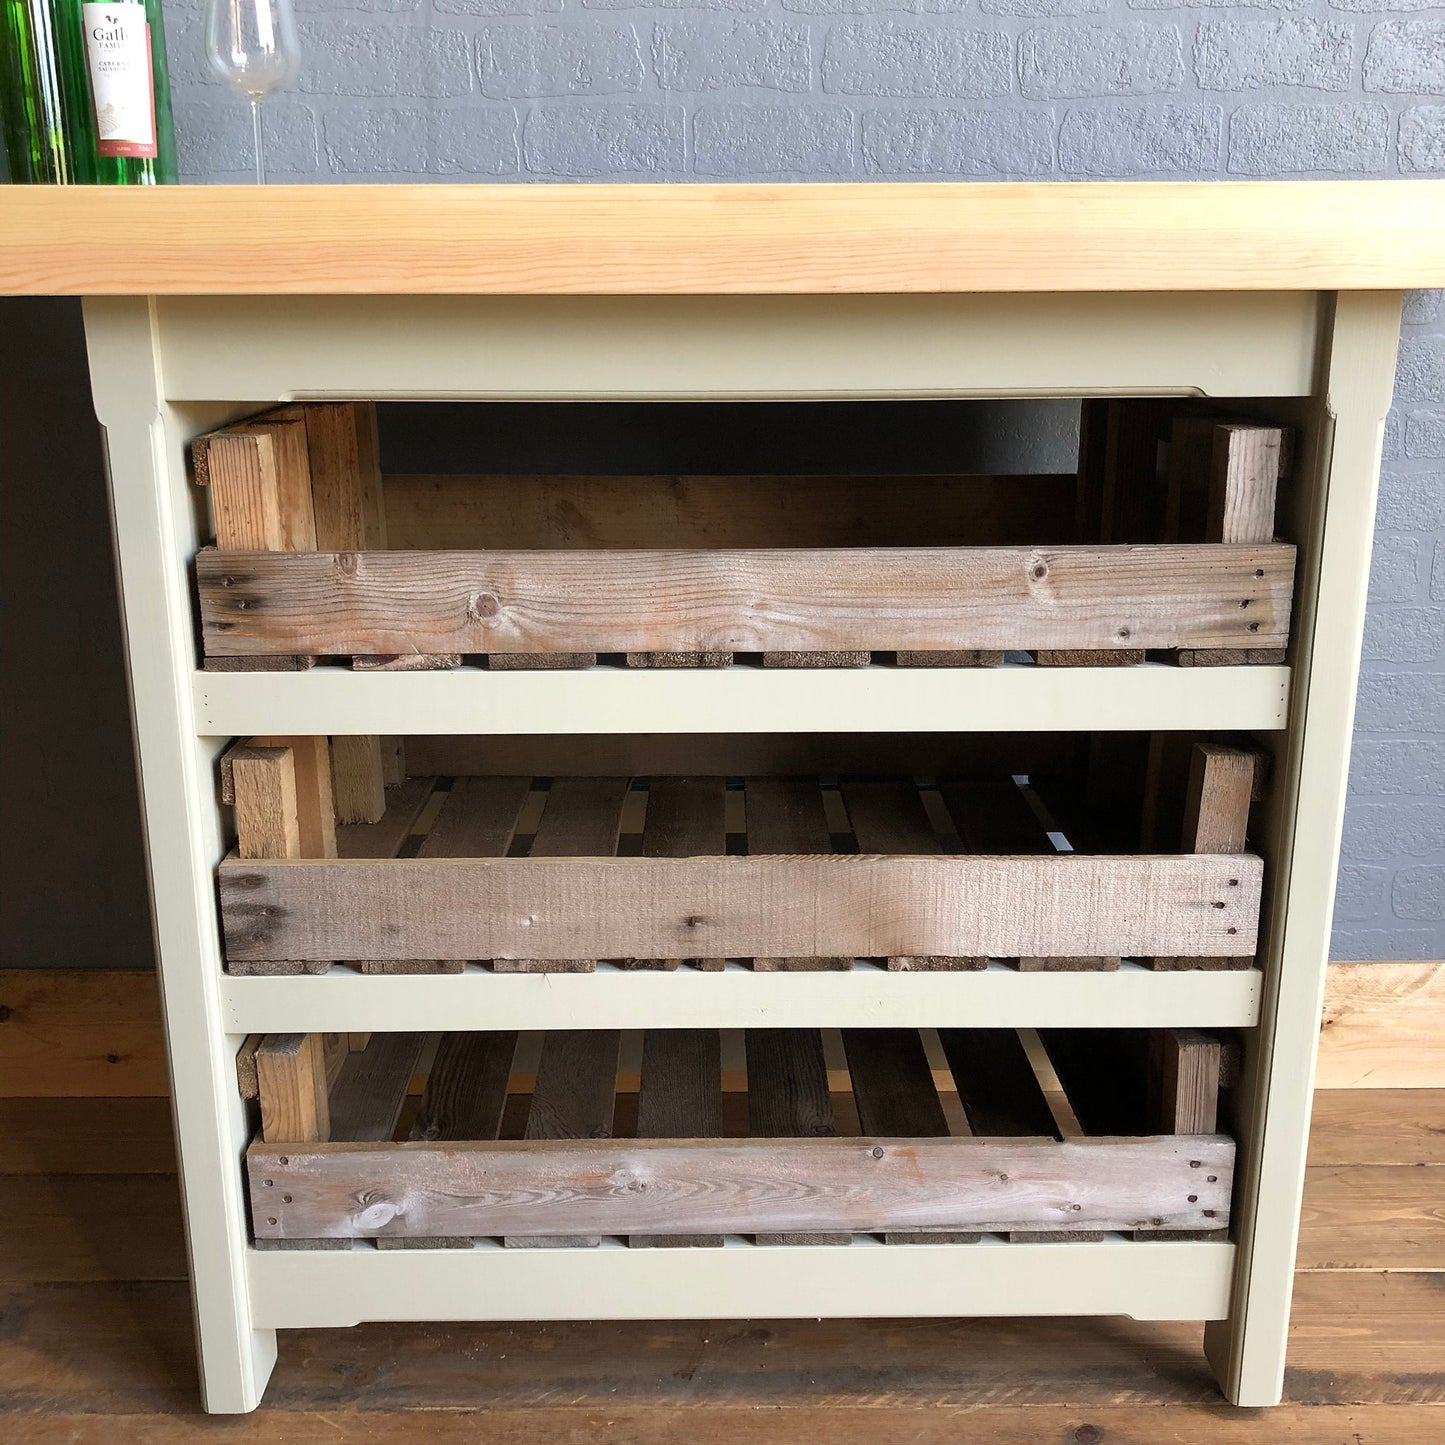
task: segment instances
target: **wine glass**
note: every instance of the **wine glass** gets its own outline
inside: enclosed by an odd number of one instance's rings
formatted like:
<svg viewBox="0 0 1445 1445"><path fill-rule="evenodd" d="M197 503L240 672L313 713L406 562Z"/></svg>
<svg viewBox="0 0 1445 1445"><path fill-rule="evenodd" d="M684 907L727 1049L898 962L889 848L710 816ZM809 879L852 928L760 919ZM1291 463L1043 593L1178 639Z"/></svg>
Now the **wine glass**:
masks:
<svg viewBox="0 0 1445 1445"><path fill-rule="evenodd" d="M251 104L253 124L257 184L265 184L265 172L261 101L293 80L301 59L291 0L208 0L205 33L206 52L212 68Z"/></svg>

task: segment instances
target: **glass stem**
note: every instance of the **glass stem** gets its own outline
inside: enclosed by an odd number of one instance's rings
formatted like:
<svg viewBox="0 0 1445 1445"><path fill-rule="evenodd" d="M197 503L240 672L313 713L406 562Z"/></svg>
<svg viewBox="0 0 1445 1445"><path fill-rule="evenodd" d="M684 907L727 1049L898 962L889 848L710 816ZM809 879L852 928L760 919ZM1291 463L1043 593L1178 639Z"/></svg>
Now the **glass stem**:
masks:
<svg viewBox="0 0 1445 1445"><path fill-rule="evenodd" d="M252 99L251 105L253 125L256 177L257 184L266 184L264 157L264 146L261 107L260 99Z"/></svg>

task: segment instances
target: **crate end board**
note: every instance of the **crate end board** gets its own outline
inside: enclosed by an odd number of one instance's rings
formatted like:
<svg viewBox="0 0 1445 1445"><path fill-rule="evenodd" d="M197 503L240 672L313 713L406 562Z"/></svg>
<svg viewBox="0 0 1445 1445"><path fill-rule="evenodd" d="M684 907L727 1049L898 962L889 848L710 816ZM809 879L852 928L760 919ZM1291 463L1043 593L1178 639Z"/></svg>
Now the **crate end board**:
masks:
<svg viewBox="0 0 1445 1445"><path fill-rule="evenodd" d="M426 552L199 552L196 565L206 651L212 656L262 654L368 655L502 653L1058 649L1280 647L1288 642L1295 550L1291 545L1202 544L1086 547Z"/></svg>
<svg viewBox="0 0 1445 1445"><path fill-rule="evenodd" d="M845 1231L855 1233L959 1227L982 1232L1213 1229L1228 1225L1235 1144L1223 1135L1066 1140L949 1138L834 1138L791 1140L597 1140L252 1146L246 1156L257 1239L607 1235Z"/></svg>
<svg viewBox="0 0 1445 1445"><path fill-rule="evenodd" d="M1263 864L1252 854L1128 856L1065 854L1049 856L815 856L664 858L476 858L224 860L219 872L227 961L370 959L496 959L970 956L1243 956L1256 948Z"/></svg>

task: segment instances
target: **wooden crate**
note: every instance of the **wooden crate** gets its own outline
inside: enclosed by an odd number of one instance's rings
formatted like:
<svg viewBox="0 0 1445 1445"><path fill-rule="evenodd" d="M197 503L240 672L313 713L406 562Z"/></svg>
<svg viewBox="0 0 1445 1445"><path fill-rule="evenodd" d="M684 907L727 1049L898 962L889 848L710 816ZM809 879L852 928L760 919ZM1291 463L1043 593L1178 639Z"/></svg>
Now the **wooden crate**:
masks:
<svg viewBox="0 0 1445 1445"><path fill-rule="evenodd" d="M460 972L470 964L501 972L591 972L601 964L626 968L724 968L729 961L761 971L849 969L867 962L893 969L978 969L997 959L1021 970L1118 968L1125 957L1157 967L1250 967L1256 949L1263 865L1246 845L1259 764L1256 754L1224 742L1183 742L1167 734L1156 750L1133 738L1142 801L1130 800L1120 766L1100 739L1082 740L1100 753L1090 794L1069 771L1025 779L984 752L971 774L957 777L424 776L395 781L376 820L339 827L332 852L304 848L300 818L316 807L315 790L297 786L296 755L314 761L315 739L249 741L229 753L224 783L236 807L237 848L220 866L219 886L227 966L235 974L322 973L342 962L365 973ZM1143 822L1120 819L1135 803L1146 810L1157 837L1142 849ZM1175 805L1173 836L1166 837L1164 799Z"/></svg>
<svg viewBox="0 0 1445 1445"><path fill-rule="evenodd" d="M1046 665L1140 664L1152 653L1189 665L1282 660L1290 631L1296 549L1275 539L1276 500L1286 436L1282 429L1204 412L1194 402L1087 403L1078 476L380 476L370 405L322 402L288 407L196 439L193 471L209 492L216 544L195 561L208 667L230 669L294 668L337 657L360 669L588 667L611 657L632 667L999 665L1009 653Z"/></svg>
<svg viewBox="0 0 1445 1445"><path fill-rule="evenodd" d="M749 1029L739 1036L708 1030L549 1031L524 1059L515 1033L373 1034L357 1049L342 1035L276 1035L250 1039L242 1053L243 1093L260 1095L261 1129L246 1158L255 1238L262 1247L324 1247L357 1239L454 1247L497 1238L510 1247L590 1246L615 1235L636 1246L721 1246L726 1235L748 1235L761 1244L847 1243L854 1235L881 1235L885 1243L970 1242L995 1233L1016 1241L1093 1238L1118 1230L1142 1239L1219 1234L1228 1228L1235 1145L1215 1128L1224 1051L1220 1038L1196 1031L846 1030L827 1039L816 1029ZM408 1090L419 1065L427 1075L419 1104L409 1109Z"/></svg>

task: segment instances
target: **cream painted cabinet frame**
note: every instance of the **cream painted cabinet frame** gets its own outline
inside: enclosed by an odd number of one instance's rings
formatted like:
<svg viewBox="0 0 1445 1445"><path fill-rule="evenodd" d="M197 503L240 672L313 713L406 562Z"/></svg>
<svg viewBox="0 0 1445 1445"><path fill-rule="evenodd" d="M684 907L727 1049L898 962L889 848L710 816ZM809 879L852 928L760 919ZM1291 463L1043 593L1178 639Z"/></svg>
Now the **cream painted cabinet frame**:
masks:
<svg viewBox="0 0 1445 1445"><path fill-rule="evenodd" d="M1207 1352L1228 1398L1252 1406L1279 1400L1383 425L1390 402L1402 287L1445 282L1418 229L1440 236L1445 200L1437 186L739 188L373 190L278 188L279 199L225 191L0 201L0 290L90 294L84 306L94 394L107 443L204 1396L212 1412L256 1407L275 1359L277 1329L412 1319L1040 1314L1207 1320ZM653 672L207 674L199 671L190 564L204 536L184 459L191 435L267 403L306 398L632 399L1085 396L1259 397L1299 423L1299 579L1289 666L1178 671L1172 668ZM431 733L1236 728L1257 732L1276 751L1265 926L1257 971L1213 973L677 975L230 978L222 971L214 874L224 846L214 763L233 735L394 732L421 705ZM258 1251L250 1246L241 1161L250 1136L233 1061L245 1033L410 1028L965 1022L1009 1025L1215 1024L1245 1028L1248 1040L1233 1241L796 1246L703 1249ZM367 201L395 227L401 194L456 239L417 249L415 285L398 276L395 247L367 282ZM82 275L71 232L105 204L135 244L105 248L141 274ZM1155 290L1131 292L1119 251L1142 236L1134 271ZM1172 270L1152 259L1168 233L1187 238ZM592 257L567 270L568 234L592 237ZM632 270L606 227L639 235ZM254 255L215 239L221 231L260 238ZM1215 232L1192 251L1190 215Z"/></svg>

